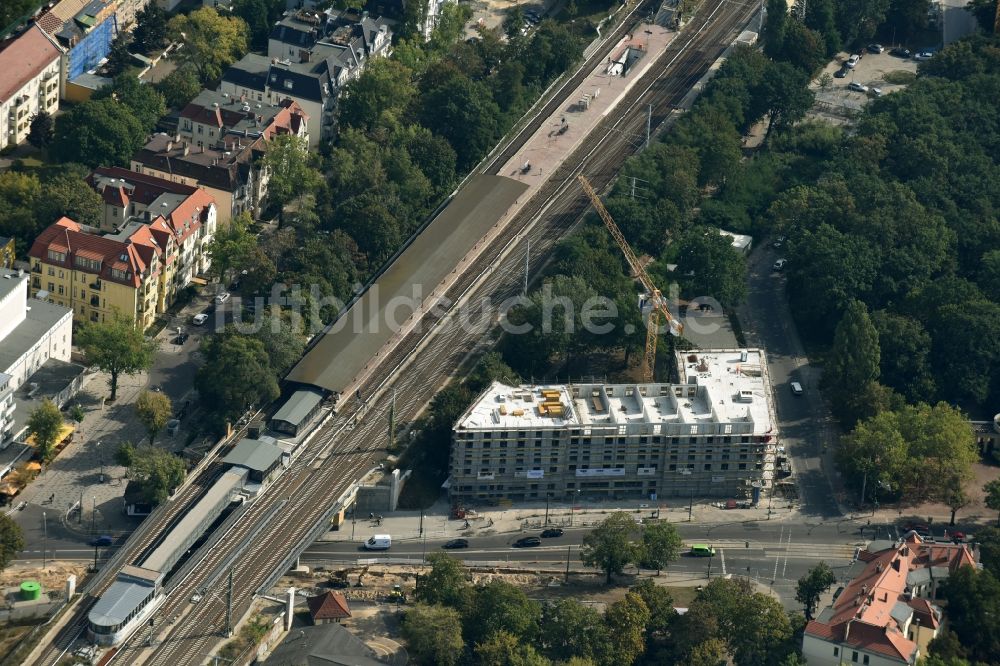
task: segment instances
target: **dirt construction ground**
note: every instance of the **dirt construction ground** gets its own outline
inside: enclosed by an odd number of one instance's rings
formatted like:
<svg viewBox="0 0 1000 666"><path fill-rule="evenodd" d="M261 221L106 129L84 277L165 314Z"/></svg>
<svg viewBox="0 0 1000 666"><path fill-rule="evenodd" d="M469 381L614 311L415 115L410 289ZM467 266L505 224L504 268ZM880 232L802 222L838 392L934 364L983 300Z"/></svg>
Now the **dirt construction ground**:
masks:
<svg viewBox="0 0 1000 666"><path fill-rule="evenodd" d="M885 77L889 72L916 72L918 63L911 59L902 59L888 54L888 47L882 54L864 53L862 58L853 70L848 69L845 78L835 78L834 74L840 70L851 54L845 52L841 53L829 63L811 85L816 95L815 112L826 119L836 121L862 109L869 99L867 94L849 90L848 86L852 81L871 87L878 87L886 95L904 86L886 82ZM829 74L833 82L825 89L818 84L824 74Z"/></svg>

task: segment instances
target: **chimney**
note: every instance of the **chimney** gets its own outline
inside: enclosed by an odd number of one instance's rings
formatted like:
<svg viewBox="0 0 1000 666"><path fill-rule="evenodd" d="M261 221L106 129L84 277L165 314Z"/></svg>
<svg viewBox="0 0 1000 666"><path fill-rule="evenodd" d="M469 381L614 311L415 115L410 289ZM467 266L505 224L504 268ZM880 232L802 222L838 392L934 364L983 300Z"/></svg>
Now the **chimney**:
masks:
<svg viewBox="0 0 1000 666"><path fill-rule="evenodd" d="M285 631L289 631L291 629L294 610L295 594L296 590L295 587L288 587L286 609L284 619Z"/></svg>
<svg viewBox="0 0 1000 666"><path fill-rule="evenodd" d="M901 564L899 559L894 559L892 562L892 568L898 572L901 571Z"/></svg>
<svg viewBox="0 0 1000 666"><path fill-rule="evenodd" d="M185 143L183 150L183 154L184 156L188 156L190 152L190 146L186 144Z"/></svg>
<svg viewBox="0 0 1000 666"><path fill-rule="evenodd" d="M173 148L174 144L174 142L169 140L166 146L166 152L170 152Z"/></svg>

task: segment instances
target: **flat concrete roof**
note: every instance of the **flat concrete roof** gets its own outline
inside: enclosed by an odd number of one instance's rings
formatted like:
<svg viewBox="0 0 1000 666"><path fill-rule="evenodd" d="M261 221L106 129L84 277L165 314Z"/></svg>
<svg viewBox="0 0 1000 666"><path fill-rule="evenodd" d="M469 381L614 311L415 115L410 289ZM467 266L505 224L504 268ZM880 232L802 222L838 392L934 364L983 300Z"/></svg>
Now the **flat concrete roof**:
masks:
<svg viewBox="0 0 1000 666"><path fill-rule="evenodd" d="M24 273L19 277L16 270L4 269L0 269L0 300L2 300L8 295L17 289L21 289L26 291L26 284L28 280L28 274Z"/></svg>
<svg viewBox="0 0 1000 666"><path fill-rule="evenodd" d="M28 310L26 314L26 318L5 337L0 345L0 370L7 370L35 345L53 328L65 317L71 316L73 310L56 304L29 298L27 302ZM13 281L9 281L0 279L0 283Z"/></svg>
<svg viewBox="0 0 1000 666"><path fill-rule="evenodd" d="M340 394L346 390L416 309L418 299L426 298L502 217L528 187L523 183L501 176L476 175L449 204L379 277L375 285L367 290L342 316L319 335L311 348L287 376L286 380L319 387ZM392 321L387 321L386 312L392 312Z"/></svg>
<svg viewBox="0 0 1000 666"><path fill-rule="evenodd" d="M166 573L163 569L170 560L178 546L190 534L200 528L204 530L208 526L203 524L206 518L214 513L218 515L219 507L228 504L233 492L240 487L247 473L247 470L229 470L218 479L192 509L190 509L171 531L169 537L154 550L141 564L141 568Z"/></svg>

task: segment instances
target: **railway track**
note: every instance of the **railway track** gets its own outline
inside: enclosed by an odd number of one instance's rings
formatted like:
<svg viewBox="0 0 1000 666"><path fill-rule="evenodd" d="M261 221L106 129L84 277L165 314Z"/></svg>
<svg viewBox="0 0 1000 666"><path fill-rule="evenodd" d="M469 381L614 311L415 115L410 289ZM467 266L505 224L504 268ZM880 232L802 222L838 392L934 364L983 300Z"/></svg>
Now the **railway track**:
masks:
<svg viewBox="0 0 1000 666"><path fill-rule="evenodd" d="M578 220L589 204L575 184L575 175L583 172L599 191L609 185L626 158L640 148L645 132L647 108L652 105L652 126L658 127L751 17L757 5L727 0L705 0L698 12L643 79L619 103L615 117L606 118L523 207L497 239L450 288L447 295L454 306L447 310L435 309L425 315L424 324L404 338L368 379L362 394L372 397L390 386L396 390L396 416L399 421L412 419L461 363L482 344L479 335L469 335L462 321L483 321L484 333L495 323L483 307L482 296L496 303L521 292L524 246L529 241L534 255L543 257ZM386 440L388 401L358 404L346 396L339 412L309 446L313 458L300 458L219 542L186 580L176 582L158 616L163 621L180 616L164 641L149 652L136 635L115 656L115 663L147 663L173 666L204 662L222 637L226 611L224 595L218 591L206 593L198 604L190 604L190 595L202 588L209 576L234 555L234 621L246 612L256 593L291 551L301 546L315 524L362 470L371 466ZM280 516L265 537L251 538L258 521L279 511ZM485 166L493 174L516 150L511 144ZM460 304L464 317L451 316ZM529 132L532 121L521 132Z"/></svg>

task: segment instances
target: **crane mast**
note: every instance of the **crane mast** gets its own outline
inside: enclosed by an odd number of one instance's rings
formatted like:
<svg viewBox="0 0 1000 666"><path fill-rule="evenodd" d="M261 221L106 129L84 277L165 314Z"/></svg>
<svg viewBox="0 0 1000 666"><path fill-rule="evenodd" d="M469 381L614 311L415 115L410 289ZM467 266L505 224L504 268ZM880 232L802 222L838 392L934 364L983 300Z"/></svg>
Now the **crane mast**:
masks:
<svg viewBox="0 0 1000 666"><path fill-rule="evenodd" d="M683 330L683 325L672 317L668 309L666 300L655 285L612 217L587 179L581 174L577 178L605 225L623 253L632 271L638 278L644 289L650 294L651 304L642 372L643 380L648 383L654 381L654 373L658 334L662 321L666 321L673 335L680 336Z"/></svg>

